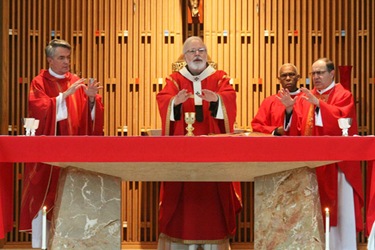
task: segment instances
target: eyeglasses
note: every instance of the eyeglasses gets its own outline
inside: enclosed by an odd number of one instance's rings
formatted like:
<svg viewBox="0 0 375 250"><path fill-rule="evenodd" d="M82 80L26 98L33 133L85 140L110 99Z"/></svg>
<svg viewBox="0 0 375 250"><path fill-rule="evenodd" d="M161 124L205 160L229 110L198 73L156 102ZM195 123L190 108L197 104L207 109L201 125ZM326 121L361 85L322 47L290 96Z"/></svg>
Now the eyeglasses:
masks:
<svg viewBox="0 0 375 250"><path fill-rule="evenodd" d="M296 73L292 72L288 73L284 73L280 74L280 79L285 79L289 76L291 78L295 77L296 75Z"/></svg>
<svg viewBox="0 0 375 250"><path fill-rule="evenodd" d="M200 48L198 49L191 49L186 51L185 54L193 55L197 53L195 52L198 52L198 54L203 54L207 51L206 50L205 48Z"/></svg>
<svg viewBox="0 0 375 250"><path fill-rule="evenodd" d="M308 73L312 76L317 75L318 76L322 76L325 72L326 74L327 70L323 71L315 71Z"/></svg>

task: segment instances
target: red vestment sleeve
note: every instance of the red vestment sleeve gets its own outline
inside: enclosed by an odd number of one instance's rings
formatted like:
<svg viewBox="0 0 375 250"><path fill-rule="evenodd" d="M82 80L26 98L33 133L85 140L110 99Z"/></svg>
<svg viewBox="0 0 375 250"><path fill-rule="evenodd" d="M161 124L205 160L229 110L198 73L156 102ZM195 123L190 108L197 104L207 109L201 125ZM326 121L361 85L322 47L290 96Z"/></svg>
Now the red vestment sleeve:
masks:
<svg viewBox="0 0 375 250"><path fill-rule="evenodd" d="M275 129L279 127L283 127L284 122L284 118L285 106L281 102L281 101L277 99L276 95L273 95L264 99L257 113L253 119L251 123L252 128L253 132L259 132L268 134L272 134Z"/></svg>

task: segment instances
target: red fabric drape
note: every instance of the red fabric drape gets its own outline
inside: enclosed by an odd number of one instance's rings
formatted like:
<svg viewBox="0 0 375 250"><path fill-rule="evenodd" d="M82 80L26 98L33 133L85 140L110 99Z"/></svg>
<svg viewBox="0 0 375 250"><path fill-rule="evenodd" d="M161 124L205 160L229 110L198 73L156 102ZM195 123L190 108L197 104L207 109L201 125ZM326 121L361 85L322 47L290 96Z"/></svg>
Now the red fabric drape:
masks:
<svg viewBox="0 0 375 250"><path fill-rule="evenodd" d="M13 226L13 170L12 163L0 163L0 239L5 238L6 234L12 230Z"/></svg>
<svg viewBox="0 0 375 250"><path fill-rule="evenodd" d="M351 72L352 66L338 66L340 75L340 82L343 86L346 89L350 91L351 91Z"/></svg>
<svg viewBox="0 0 375 250"><path fill-rule="evenodd" d="M367 207L366 212L367 210L366 223L366 233L367 237L370 234L372 226L375 221L375 161L370 161L368 162L367 173L367 184L366 186L367 190Z"/></svg>

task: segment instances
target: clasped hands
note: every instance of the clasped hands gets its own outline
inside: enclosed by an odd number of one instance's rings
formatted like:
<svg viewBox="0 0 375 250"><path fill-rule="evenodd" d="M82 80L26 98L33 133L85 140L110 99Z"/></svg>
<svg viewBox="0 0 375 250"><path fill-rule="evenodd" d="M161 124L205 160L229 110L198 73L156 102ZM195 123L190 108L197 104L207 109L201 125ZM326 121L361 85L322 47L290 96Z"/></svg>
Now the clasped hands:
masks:
<svg viewBox="0 0 375 250"><path fill-rule="evenodd" d="M174 101L174 105L178 105L185 102L186 100L190 98L194 98L194 94L190 92L189 91L188 93L186 89L181 89L175 97ZM214 102L218 101L218 95L214 92L210 90L206 89L202 89L202 93L198 94L195 94L199 97L208 102Z"/></svg>
<svg viewBox="0 0 375 250"><path fill-rule="evenodd" d="M298 97L292 98L288 89L283 89L279 90L277 97L282 103L285 107L287 112L290 113L293 109L293 107ZM311 93L311 91L304 87L301 87L300 90L306 95L300 97L303 98L309 102L317 107L320 107L319 100L318 98Z"/></svg>
<svg viewBox="0 0 375 250"><path fill-rule="evenodd" d="M103 88L104 87L100 86L100 83L95 80L91 82L89 80L86 86L85 82L88 80L86 78L82 78L72 84L63 94L64 99L73 94L80 88L83 87L86 94L89 98L92 103L95 99L95 96L98 92L98 90Z"/></svg>

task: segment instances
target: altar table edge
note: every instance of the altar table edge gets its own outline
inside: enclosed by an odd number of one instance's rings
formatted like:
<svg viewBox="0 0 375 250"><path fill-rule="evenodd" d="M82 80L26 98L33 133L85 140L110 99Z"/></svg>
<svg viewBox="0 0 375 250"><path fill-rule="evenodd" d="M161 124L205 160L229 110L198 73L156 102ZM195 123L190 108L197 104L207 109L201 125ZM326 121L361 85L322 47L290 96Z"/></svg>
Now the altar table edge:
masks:
<svg viewBox="0 0 375 250"><path fill-rule="evenodd" d="M267 136L263 137L231 136L206 136L188 137L182 136L168 137L129 136L131 137L92 136L0 136L0 162L198 162L280 162L303 161L348 161L375 160L375 136L354 136L350 137L330 136L300 137L285 137Z"/></svg>

